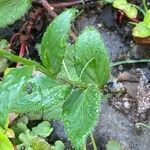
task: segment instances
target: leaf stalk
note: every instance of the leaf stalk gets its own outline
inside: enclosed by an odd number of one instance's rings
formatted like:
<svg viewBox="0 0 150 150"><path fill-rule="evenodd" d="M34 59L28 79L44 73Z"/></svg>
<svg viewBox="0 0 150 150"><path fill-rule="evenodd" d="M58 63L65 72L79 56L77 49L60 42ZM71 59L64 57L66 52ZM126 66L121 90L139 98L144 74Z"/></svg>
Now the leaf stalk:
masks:
<svg viewBox="0 0 150 150"><path fill-rule="evenodd" d="M92 133L90 134L92 145L93 145L93 149L96 150L97 150L97 148L95 140L93 134Z"/></svg>
<svg viewBox="0 0 150 150"><path fill-rule="evenodd" d="M18 62L28 66L33 66L38 70L44 73L45 74L50 75L51 74L50 71L46 70L43 66L36 62L25 58L20 57L10 53L11 52L8 52L4 50L0 50L0 57L4 57L13 62Z"/></svg>
<svg viewBox="0 0 150 150"><path fill-rule="evenodd" d="M116 62L111 63L111 67L114 67L119 65L126 64L139 63L149 63L150 61L150 59L142 59L138 60L127 60Z"/></svg>

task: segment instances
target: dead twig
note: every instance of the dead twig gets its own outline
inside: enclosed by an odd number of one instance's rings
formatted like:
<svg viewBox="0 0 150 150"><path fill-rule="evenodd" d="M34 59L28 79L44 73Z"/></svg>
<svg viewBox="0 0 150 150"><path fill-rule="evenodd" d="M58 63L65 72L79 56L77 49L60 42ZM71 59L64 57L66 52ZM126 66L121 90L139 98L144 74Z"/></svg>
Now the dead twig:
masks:
<svg viewBox="0 0 150 150"><path fill-rule="evenodd" d="M71 2L66 2L56 3L50 4L52 7L57 8L62 8L71 6L75 5L80 4L83 2L81 1L75 1Z"/></svg>
<svg viewBox="0 0 150 150"><path fill-rule="evenodd" d="M54 7L51 6L47 1L48 0L39 0L39 3L41 3L43 7L47 10L50 15L54 18L58 15L57 14L54 10ZM74 31L70 31L70 37L75 41L77 39L76 36L73 32Z"/></svg>
<svg viewBox="0 0 150 150"><path fill-rule="evenodd" d="M39 3L43 4L42 5L49 13L53 18L57 16L57 14L54 10L54 6L53 8L46 0L39 0Z"/></svg>

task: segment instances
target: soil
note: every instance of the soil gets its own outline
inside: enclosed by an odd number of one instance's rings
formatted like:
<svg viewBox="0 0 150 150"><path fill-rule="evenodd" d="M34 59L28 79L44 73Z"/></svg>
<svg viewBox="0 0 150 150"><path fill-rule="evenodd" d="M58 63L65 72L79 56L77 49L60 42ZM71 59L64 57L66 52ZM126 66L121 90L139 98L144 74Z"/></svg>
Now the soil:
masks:
<svg viewBox="0 0 150 150"><path fill-rule="evenodd" d="M106 95L109 94L108 100L103 102L100 107L102 108L99 121L94 131L94 135L96 142L98 146L98 150L104 150L107 142L111 139L115 139L122 145L125 150L149 150L150 144L150 134L149 129L145 128L137 128L135 123L143 123L150 124L150 63L138 63L136 64L130 64L120 65L116 67L112 68L112 76L105 89ZM131 59L137 59L150 58L150 46L146 45L137 45L133 39L131 33L132 25L129 24L125 18L122 23L118 24L116 19L117 11L110 4L103 6L101 6L94 2L92 2L85 5L84 11L76 20L74 24L73 30L77 35L87 26L95 26L102 36L108 49L111 61L114 62L122 60ZM52 19L48 13L44 9L41 16L33 23L37 27L30 33L26 33L26 29L22 31L22 27L30 18L30 13L40 8L43 9L40 5L34 4L30 11L26 14L25 18L22 19L16 22L12 25L2 29L0 29L0 37L6 39L10 41L14 34L19 32L24 35L28 34L32 34L32 39L28 39L27 44L28 50L25 57L40 61L37 50L36 45L40 44L42 36L48 24ZM48 139L49 143L53 143L59 139L63 141L65 145L67 150L72 149L71 144L67 139L67 137L63 129L63 124L58 121L52 121L52 126L54 130L52 134ZM19 55L20 44L19 37L13 41L12 45L13 52ZM89 148L87 149L92 149L90 145L87 144ZM9 64L13 66L17 64ZM80 4L78 7L82 8ZM61 12L62 10L57 11ZM145 102L143 105L143 101Z"/></svg>

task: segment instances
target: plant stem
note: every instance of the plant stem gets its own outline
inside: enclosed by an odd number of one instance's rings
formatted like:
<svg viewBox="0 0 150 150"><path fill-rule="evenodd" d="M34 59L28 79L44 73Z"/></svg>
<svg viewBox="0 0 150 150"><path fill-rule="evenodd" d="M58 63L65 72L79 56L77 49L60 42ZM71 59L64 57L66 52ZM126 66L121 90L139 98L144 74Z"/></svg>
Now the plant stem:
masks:
<svg viewBox="0 0 150 150"><path fill-rule="evenodd" d="M21 45L19 53L19 57L23 57L25 54L27 45L25 44L27 43L25 43L21 44ZM18 63L17 66L18 67L21 65Z"/></svg>
<svg viewBox="0 0 150 150"><path fill-rule="evenodd" d="M36 62L25 58L20 57L10 53L11 52L8 52L4 50L0 50L0 57L4 57L11 61L16 62L18 62L28 66L33 66L38 70L44 73L45 74L50 75L51 73L50 72L46 70L47 69L43 67L43 66Z"/></svg>
<svg viewBox="0 0 150 150"><path fill-rule="evenodd" d="M139 63L149 63L150 61L150 59L142 59L138 60L126 60L117 62L111 63L111 67L114 67L122 64L126 64Z"/></svg>
<svg viewBox="0 0 150 150"><path fill-rule="evenodd" d="M146 3L146 0L143 0L143 4L145 12L149 11L148 10Z"/></svg>
<svg viewBox="0 0 150 150"><path fill-rule="evenodd" d="M96 150L97 150L97 148L95 140L93 134L92 133L90 134L92 145L93 145L93 149Z"/></svg>
<svg viewBox="0 0 150 150"><path fill-rule="evenodd" d="M138 23L132 22L127 22L129 23L136 26Z"/></svg>
<svg viewBox="0 0 150 150"><path fill-rule="evenodd" d="M58 15L57 14L54 10L54 6L53 8L46 0L39 0L39 3L42 4L43 7L47 10L50 15L54 18ZM70 37L75 41L77 39L75 34L74 34L72 30L70 32Z"/></svg>
<svg viewBox="0 0 150 150"><path fill-rule="evenodd" d="M57 15L55 12L53 7L45 0L39 0L39 2L43 5L44 9L45 7L46 9L49 13L50 15L51 13L51 15L54 19Z"/></svg>
<svg viewBox="0 0 150 150"><path fill-rule="evenodd" d="M10 53L11 52L8 52L4 50L0 50L0 57L4 57L13 62L18 62L28 66L32 66L36 68L36 69L49 76L52 77L53 75L52 71L48 70L38 63L34 61L24 58L20 57ZM62 79L63 78L57 78L62 82L68 84L71 86L81 88L79 89L85 90L87 87L88 86L82 83L79 83L74 81Z"/></svg>
<svg viewBox="0 0 150 150"><path fill-rule="evenodd" d="M150 124L146 125L148 124L138 123L136 123L136 126L139 127L143 126L144 127L150 129Z"/></svg>
<svg viewBox="0 0 150 150"><path fill-rule="evenodd" d="M83 149L86 150L87 150L86 145L86 144L85 142Z"/></svg>
<svg viewBox="0 0 150 150"><path fill-rule="evenodd" d="M63 59L62 63L66 73L70 81L71 79L72 81L72 79L67 68L65 63Z"/></svg>
<svg viewBox="0 0 150 150"><path fill-rule="evenodd" d="M85 90L88 86L86 84L77 82L78 81L74 81L63 79L65 78L58 77L58 81L59 80L64 83L74 87L76 88L77 87L83 90Z"/></svg>
<svg viewBox="0 0 150 150"><path fill-rule="evenodd" d="M81 71L81 72L79 77L81 78L84 71L90 63L94 58L93 58L89 60L85 65Z"/></svg>
<svg viewBox="0 0 150 150"><path fill-rule="evenodd" d="M65 2L55 3L51 3L50 5L55 8L60 8L67 7L75 5L80 4L83 2L81 1L75 1L71 2Z"/></svg>

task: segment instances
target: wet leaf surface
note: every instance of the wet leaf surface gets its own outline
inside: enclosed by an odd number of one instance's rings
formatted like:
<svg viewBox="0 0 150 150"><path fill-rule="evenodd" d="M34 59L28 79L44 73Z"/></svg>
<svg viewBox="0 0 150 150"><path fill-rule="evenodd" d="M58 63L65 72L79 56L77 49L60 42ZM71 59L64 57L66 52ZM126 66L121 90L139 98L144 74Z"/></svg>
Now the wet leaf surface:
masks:
<svg viewBox="0 0 150 150"><path fill-rule="evenodd" d="M0 0L0 27L5 27L5 26L13 23L18 19L24 15L30 7L32 2L31 0L16 0L18 1L14 0Z"/></svg>
<svg viewBox="0 0 150 150"><path fill-rule="evenodd" d="M101 87L104 86L107 81L109 77L110 69L109 62L109 58L107 54L107 50L101 37L98 31L95 29L91 27L87 28L86 28L80 36L75 44L74 56L75 58L75 67L77 74L83 82L87 83L96 84Z"/></svg>
<svg viewBox="0 0 150 150"><path fill-rule="evenodd" d="M68 101L64 104L63 111L63 118L65 129L68 135L68 137L71 141L74 146L78 149L83 149L83 146L87 137L94 127L96 123L96 121L99 115L99 108L100 104L101 96L96 86L94 85L90 85L84 92L78 91L73 91L73 92L68 99Z"/></svg>
<svg viewBox="0 0 150 150"><path fill-rule="evenodd" d="M66 49L66 48L68 44L69 33L71 25L71 21L72 21L75 15L76 10L75 9L71 9L65 11L57 17L56 18L48 27L43 37L41 47L41 57L43 65L48 69L51 70L52 74L53 75L55 76L60 72L62 64L62 60L63 60Z"/></svg>

